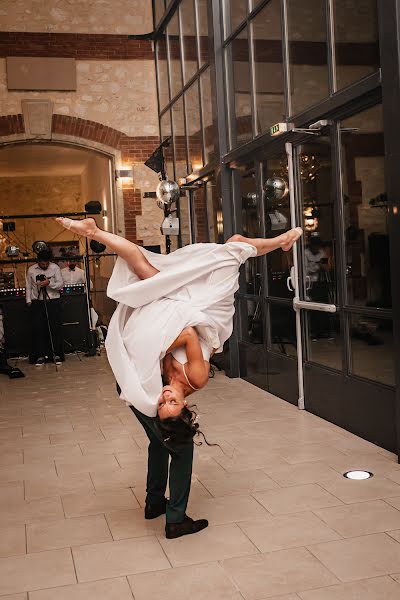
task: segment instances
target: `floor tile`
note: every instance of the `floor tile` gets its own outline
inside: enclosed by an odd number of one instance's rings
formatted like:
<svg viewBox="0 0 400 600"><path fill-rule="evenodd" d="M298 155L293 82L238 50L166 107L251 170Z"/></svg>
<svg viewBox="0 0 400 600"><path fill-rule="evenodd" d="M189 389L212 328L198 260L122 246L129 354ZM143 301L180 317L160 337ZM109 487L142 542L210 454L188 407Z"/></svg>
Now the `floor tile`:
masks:
<svg viewBox="0 0 400 600"><path fill-rule="evenodd" d="M71 584L76 582L75 572L70 549L62 549L48 552L44 552L29 554L22 556L0 559L0 595L9 594Z"/></svg>
<svg viewBox="0 0 400 600"><path fill-rule="evenodd" d="M25 527L17 524L16 526L3 528L0 529L0 557L9 557L15 555L21 555L26 553Z"/></svg>
<svg viewBox="0 0 400 600"><path fill-rule="evenodd" d="M26 524L41 520L54 520L64 518L64 514L60 498L58 497L52 497L35 500L14 502L6 506L4 504L0 510L0 527L5 527L11 524Z"/></svg>
<svg viewBox="0 0 400 600"><path fill-rule="evenodd" d="M304 546L315 543L340 539L339 535L325 524L316 516L312 513L308 512L294 514L276 517L265 518L261 520L251 520L239 524L240 527L262 553L285 549Z"/></svg>
<svg viewBox="0 0 400 600"><path fill-rule="evenodd" d="M114 511L105 514L113 539L118 540L137 537L143 537L147 535L163 535L165 527L165 516L150 520L145 520L143 508L138 509Z"/></svg>
<svg viewBox="0 0 400 600"><path fill-rule="evenodd" d="M52 477L38 477L25 481L25 494L26 500L31 500L62 495L69 493L78 493L83 494L93 492L94 488L92 481L88 473L74 474L59 478L55 472Z"/></svg>
<svg viewBox="0 0 400 600"><path fill-rule="evenodd" d="M285 465L278 467L267 467L265 470L269 477L282 487L320 482L332 479L337 479L341 475L336 471L323 462L311 462L292 465Z"/></svg>
<svg viewBox="0 0 400 600"><path fill-rule="evenodd" d="M370 534L388 531L400 528L400 512L383 501L377 499L376 501L364 502L342 506L315 510L315 514L321 519L330 527L336 531L343 537L353 537Z"/></svg>
<svg viewBox="0 0 400 600"><path fill-rule="evenodd" d="M135 442L132 436L127 436L109 441L104 440L103 442L82 442L80 446L84 455L90 454L92 455L96 454L101 455L114 454L120 452L128 452L136 456L140 455L141 451L140 447Z"/></svg>
<svg viewBox="0 0 400 600"><path fill-rule="evenodd" d="M400 544L388 535L382 533L309 546L310 551L333 573L343 582L347 582L399 572L400 568Z"/></svg>
<svg viewBox="0 0 400 600"><path fill-rule="evenodd" d="M129 584L126 578L124 577L79 584L39 591L29 593L30 600L132 600L132 595Z"/></svg>
<svg viewBox="0 0 400 600"><path fill-rule="evenodd" d="M81 473L94 471L100 469L118 469L119 465L116 459L113 455L106 455L104 456L94 455L86 456L88 455L69 460L55 460L57 472L60 476L64 476L76 473Z"/></svg>
<svg viewBox="0 0 400 600"><path fill-rule="evenodd" d="M338 582L337 578L327 569L309 552L303 548L285 550L254 556L237 558L223 562L223 567L247 600L261 600L275 596L292 593L299 591L333 585Z"/></svg>
<svg viewBox="0 0 400 600"><path fill-rule="evenodd" d="M214 498L204 499L191 503L190 510L190 514L193 519L205 518L209 521L210 525L217 525L245 521L252 519L262 518L269 514L254 498L249 495L226 496L218 498Z"/></svg>
<svg viewBox="0 0 400 600"><path fill-rule="evenodd" d="M279 487L270 477L260 470L244 471L232 473L224 473L216 478L207 478L207 476L199 476L202 483L214 497L223 496L237 495L259 491L274 489Z"/></svg>
<svg viewBox="0 0 400 600"><path fill-rule="evenodd" d="M309 485L294 486L273 491L265 492L257 492L252 495L272 514L279 514L292 513L343 504L337 498L315 484L307 484Z"/></svg>
<svg viewBox="0 0 400 600"><path fill-rule="evenodd" d="M132 487L140 485L144 486L146 481L147 473L146 468L141 464L135 467L131 465L127 468L109 469L103 469L91 471L90 474L94 486L97 491L111 490Z"/></svg>
<svg viewBox="0 0 400 600"><path fill-rule="evenodd" d="M188 600L189 597L198 600L241 600L242 598L237 589L226 575L219 563L208 563L160 571L129 576L128 579L133 591L135 600Z"/></svg>
<svg viewBox="0 0 400 600"><path fill-rule="evenodd" d="M73 494L62 496L62 501L66 517L73 517L98 514L108 511L139 508L139 504L129 488L116 490L93 492L85 494Z"/></svg>
<svg viewBox="0 0 400 600"><path fill-rule="evenodd" d="M159 538L160 543L173 567L176 567L211 561L215 561L238 556L244 556L258 552L256 548L245 535L236 524L227 524L225 525L211 526L194 535L184 536L177 539L168 540L164 537Z"/></svg>
<svg viewBox="0 0 400 600"><path fill-rule="evenodd" d="M293 464L309 462L317 462L329 459L341 458L343 455L340 451L326 444L305 444L301 445L295 445L293 448L291 444L285 449L278 452L289 464Z"/></svg>
<svg viewBox="0 0 400 600"><path fill-rule="evenodd" d="M400 586L389 577L379 577L358 582L335 585L329 588L299 593L301 600L398 600L400 592Z"/></svg>
<svg viewBox="0 0 400 600"><path fill-rule="evenodd" d="M24 498L24 486L23 482L13 482L9 483L0 483L0 508L3 503L9 504L17 501L22 501Z"/></svg>
<svg viewBox="0 0 400 600"><path fill-rule="evenodd" d="M50 445L48 446L41 446L24 450L24 463L27 464L37 463L43 461L47 461L51 462L57 459L57 460L78 458L78 459L82 457L82 452L79 445L69 445L65 446L59 445Z"/></svg>
<svg viewBox="0 0 400 600"><path fill-rule="evenodd" d="M1 600L27 600L27 594L23 593L19 594L15 594L3 596L2 595Z"/></svg>
<svg viewBox="0 0 400 600"><path fill-rule="evenodd" d="M4 466L0 467L0 483L6 483L26 480L33 477L40 476L50 476L50 477L56 473L54 464L46 463L39 463L41 464L25 465L25 464L10 466Z"/></svg>
<svg viewBox="0 0 400 600"><path fill-rule="evenodd" d="M370 478L370 479L358 481L348 479L344 477L334 480L326 481L319 483L322 487L341 500L346 503L360 502L370 500L389 498L396 496L400 496L400 485L379 476Z"/></svg>
<svg viewBox="0 0 400 600"><path fill-rule="evenodd" d="M112 539L107 523L103 515L63 519L57 521L42 523L35 523L27 525L26 531L27 537L27 552L38 552L60 548L74 546L105 542Z"/></svg>
<svg viewBox="0 0 400 600"><path fill-rule="evenodd" d="M79 582L92 581L149 571L155 571L169 568L170 565L160 545L155 537L148 536L146 537L110 542L73 548L74 561Z"/></svg>

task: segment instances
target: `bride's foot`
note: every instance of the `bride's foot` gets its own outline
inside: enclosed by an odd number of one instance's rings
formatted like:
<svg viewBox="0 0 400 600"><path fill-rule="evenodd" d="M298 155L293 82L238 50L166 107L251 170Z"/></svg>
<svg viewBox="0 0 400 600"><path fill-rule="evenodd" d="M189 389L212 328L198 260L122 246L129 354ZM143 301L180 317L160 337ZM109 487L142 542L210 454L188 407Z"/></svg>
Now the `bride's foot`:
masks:
<svg viewBox="0 0 400 600"><path fill-rule="evenodd" d="M292 229L287 232L281 236L282 238L281 247L284 252L289 251L292 247L295 242L300 238L303 233L303 230L299 227Z"/></svg>
<svg viewBox="0 0 400 600"><path fill-rule="evenodd" d="M64 217L59 217L54 219L65 228L79 235L90 238L93 238L96 233L98 229L95 220L92 218L86 218L81 220L71 219Z"/></svg>

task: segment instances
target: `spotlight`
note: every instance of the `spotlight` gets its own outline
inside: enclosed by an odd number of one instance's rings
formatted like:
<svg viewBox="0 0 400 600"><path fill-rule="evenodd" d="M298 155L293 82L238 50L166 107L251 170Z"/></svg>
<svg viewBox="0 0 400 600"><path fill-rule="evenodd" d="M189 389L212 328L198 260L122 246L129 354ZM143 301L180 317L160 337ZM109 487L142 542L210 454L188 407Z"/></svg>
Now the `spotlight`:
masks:
<svg viewBox="0 0 400 600"><path fill-rule="evenodd" d="M32 248L35 254L38 254L40 251L45 250L49 250L49 248L46 243L47 242L41 241L36 241L32 244Z"/></svg>
<svg viewBox="0 0 400 600"><path fill-rule="evenodd" d="M6 249L6 253L8 257L18 257L19 253L19 247L18 247L14 245L8 245Z"/></svg>
<svg viewBox="0 0 400 600"><path fill-rule="evenodd" d="M92 200L85 204L85 211L89 214L100 214L102 210L102 206L100 202L98 201Z"/></svg>
<svg viewBox="0 0 400 600"><path fill-rule="evenodd" d="M343 473L343 476L348 479L355 480L365 480L370 478L373 477L373 473L368 471L362 470L354 470Z"/></svg>
<svg viewBox="0 0 400 600"><path fill-rule="evenodd" d="M90 242L90 248L97 254L101 253L105 251L106 247L105 245L97 241L92 239Z"/></svg>

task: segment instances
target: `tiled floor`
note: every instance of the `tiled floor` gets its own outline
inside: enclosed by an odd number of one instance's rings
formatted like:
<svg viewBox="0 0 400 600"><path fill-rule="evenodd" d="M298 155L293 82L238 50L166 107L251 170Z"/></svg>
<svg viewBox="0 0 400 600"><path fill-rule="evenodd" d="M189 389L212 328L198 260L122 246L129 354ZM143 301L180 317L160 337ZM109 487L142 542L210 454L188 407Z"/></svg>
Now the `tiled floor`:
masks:
<svg viewBox="0 0 400 600"><path fill-rule="evenodd" d="M19 380L0 379L0 600L164 600L311 600L398 600L400 596L400 471L395 456L280 400L240 380L230 380L219 373L196 398L202 427L211 442L218 442L222 448L197 447L189 515L208 518L211 526L197 535L166 541L163 518L145 522L143 515L146 463L146 438L140 425L115 394L114 385L105 357L83 358L69 357L57 374L51 365L38 369L21 362L27 378ZM342 471L363 467L376 473L370 481L353 482L342 478Z"/></svg>

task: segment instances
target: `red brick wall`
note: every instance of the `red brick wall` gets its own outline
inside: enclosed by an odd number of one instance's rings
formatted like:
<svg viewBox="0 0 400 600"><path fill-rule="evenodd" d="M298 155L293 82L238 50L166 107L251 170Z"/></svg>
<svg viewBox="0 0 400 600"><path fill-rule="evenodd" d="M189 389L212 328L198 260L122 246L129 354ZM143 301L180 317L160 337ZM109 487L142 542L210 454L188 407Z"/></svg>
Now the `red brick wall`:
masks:
<svg viewBox="0 0 400 600"><path fill-rule="evenodd" d="M0 57L15 56L44 57L66 57L84 60L90 59L117 60L131 59L140 60L154 60L152 41L146 40L134 40L125 35L54 33L4 32L0 32Z"/></svg>
<svg viewBox="0 0 400 600"><path fill-rule="evenodd" d="M130 137L121 132L96 122L86 120L78 118L55 114L53 116L52 129L53 133L75 136L82 139L104 144L121 151L123 163L132 164L133 168L136 163L143 163L159 144L159 138L155 136L147 137L142 136ZM123 191L126 237L133 241L138 241L136 235L136 216L141 214L142 210L141 200L142 196L140 188L135 188L131 185L123 184ZM0 136L6 136L24 133L23 115L0 116Z"/></svg>

